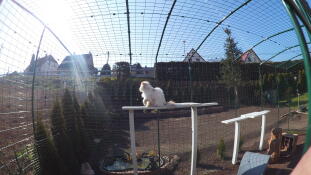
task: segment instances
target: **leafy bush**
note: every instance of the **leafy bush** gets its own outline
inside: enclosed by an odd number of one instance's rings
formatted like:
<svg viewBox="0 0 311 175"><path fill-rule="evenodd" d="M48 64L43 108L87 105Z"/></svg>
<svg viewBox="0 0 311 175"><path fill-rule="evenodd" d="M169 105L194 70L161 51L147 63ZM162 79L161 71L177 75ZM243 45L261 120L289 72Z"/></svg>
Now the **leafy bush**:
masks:
<svg viewBox="0 0 311 175"><path fill-rule="evenodd" d="M225 148L226 150L225 144L223 139L221 139L218 144L217 147L217 152L216 153L219 158L223 160L224 160L225 156Z"/></svg>
<svg viewBox="0 0 311 175"><path fill-rule="evenodd" d="M240 151L244 143L244 137L240 137L239 145L239 149Z"/></svg>

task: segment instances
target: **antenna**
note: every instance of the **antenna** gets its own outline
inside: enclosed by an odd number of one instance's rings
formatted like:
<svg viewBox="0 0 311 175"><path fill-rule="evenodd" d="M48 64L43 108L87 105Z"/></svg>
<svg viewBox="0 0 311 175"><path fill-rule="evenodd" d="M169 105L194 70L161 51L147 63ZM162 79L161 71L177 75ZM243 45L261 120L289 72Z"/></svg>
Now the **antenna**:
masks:
<svg viewBox="0 0 311 175"><path fill-rule="evenodd" d="M107 54L108 56L107 63L108 65L109 59L109 52L108 50Z"/></svg>
<svg viewBox="0 0 311 175"><path fill-rule="evenodd" d="M1 55L1 54L3 47L4 49L3 44L1 44L0 51L0 57ZM0 3L0 4L1 4L2 3ZM0 1L1 2L1 0Z"/></svg>
<svg viewBox="0 0 311 175"><path fill-rule="evenodd" d="M184 56L186 56L185 47L185 42L187 41L183 40L184 52Z"/></svg>

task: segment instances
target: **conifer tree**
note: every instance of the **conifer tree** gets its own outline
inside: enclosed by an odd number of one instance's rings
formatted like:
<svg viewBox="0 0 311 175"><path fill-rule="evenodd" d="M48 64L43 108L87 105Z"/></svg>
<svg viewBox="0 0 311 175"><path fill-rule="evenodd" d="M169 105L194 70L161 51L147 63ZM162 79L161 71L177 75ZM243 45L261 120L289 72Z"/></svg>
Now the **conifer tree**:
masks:
<svg viewBox="0 0 311 175"><path fill-rule="evenodd" d="M43 123L41 118L40 117L37 121L36 125L35 134L35 140L36 154L38 157L40 168L40 174L49 175L66 175L69 173L64 164L63 161L58 154L54 144L44 124Z"/></svg>
<svg viewBox="0 0 311 175"><path fill-rule="evenodd" d="M51 116L51 128L54 142L58 153L60 157L64 162L64 163L70 171L70 174L78 174L79 172L80 166L78 162L78 160L75 154L73 145L72 141L66 132L65 125L66 125L63 116L59 102L56 99L56 101L53 108Z"/></svg>
<svg viewBox="0 0 311 175"><path fill-rule="evenodd" d="M63 96L62 101L62 111L65 121L65 126L67 134L71 137L75 132L75 122L76 124L75 117L75 111L78 109L75 109L75 107L73 103L73 99L71 94L69 90L67 89L66 89Z"/></svg>
<svg viewBox="0 0 311 175"><path fill-rule="evenodd" d="M241 56L242 52L238 47L237 44L231 34L231 30L227 28L226 27L225 32L227 34L227 38L226 41L224 45L225 51L225 58L221 63L221 78L223 82L229 89L232 88L234 89L235 102L235 106L239 104L239 99L238 86L240 85L241 81L241 75L240 64L238 58Z"/></svg>
<svg viewBox="0 0 311 175"><path fill-rule="evenodd" d="M73 94L73 104L75 111L75 113L80 113L80 106L77 98L75 94Z"/></svg>
<svg viewBox="0 0 311 175"><path fill-rule="evenodd" d="M73 104L74 108L75 126L75 132L73 136L75 144L75 150L80 164L86 162L88 158L89 151L88 146L88 139L84 123L83 118L88 118L84 106L80 106L78 102L77 98L74 93L73 96Z"/></svg>
<svg viewBox="0 0 311 175"><path fill-rule="evenodd" d="M87 112L86 111L85 106L82 105L80 109L80 116L78 122L78 126L80 130L79 134L80 142L79 148L80 153L81 153L79 158L81 163L86 162L88 160L90 152L89 143L90 143L90 139L87 134L85 126L84 121L83 119L88 118Z"/></svg>
<svg viewBox="0 0 311 175"><path fill-rule="evenodd" d="M82 163L80 160L79 156L80 150L80 134L78 122L79 120L80 111L80 107L77 99L75 95L72 95L70 91L66 88L62 101L62 110L65 121L65 129L66 133L71 141L71 142L73 146L73 150L80 164Z"/></svg>

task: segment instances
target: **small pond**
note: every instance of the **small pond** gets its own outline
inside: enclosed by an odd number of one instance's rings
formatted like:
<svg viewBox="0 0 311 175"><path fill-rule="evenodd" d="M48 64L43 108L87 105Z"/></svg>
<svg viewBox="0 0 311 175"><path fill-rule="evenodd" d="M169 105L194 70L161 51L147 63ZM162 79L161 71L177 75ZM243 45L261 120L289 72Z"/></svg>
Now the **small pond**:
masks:
<svg viewBox="0 0 311 175"><path fill-rule="evenodd" d="M124 156L120 156L111 158L107 158L101 162L100 167L101 170L104 171L114 172L119 171L126 171L133 170L133 167L132 160L129 154L128 153L124 153ZM145 153L141 155L143 156L137 158L137 162L138 170L154 170L160 167L165 164L165 162L163 158L160 159L160 162L161 166L159 166L158 156L149 156Z"/></svg>

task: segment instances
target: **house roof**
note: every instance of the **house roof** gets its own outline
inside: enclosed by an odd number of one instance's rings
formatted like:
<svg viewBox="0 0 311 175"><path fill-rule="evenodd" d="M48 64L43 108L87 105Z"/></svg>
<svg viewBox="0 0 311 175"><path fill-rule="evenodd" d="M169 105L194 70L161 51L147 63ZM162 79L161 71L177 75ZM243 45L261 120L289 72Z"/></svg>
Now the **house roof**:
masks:
<svg viewBox="0 0 311 175"><path fill-rule="evenodd" d="M82 62L80 61L84 61L85 62L87 67L92 68L94 67L92 54L90 52L89 54L85 54L70 56L66 56L62 62L59 66L58 69L71 69L71 68L73 64L73 62L80 63Z"/></svg>
<svg viewBox="0 0 311 175"><path fill-rule="evenodd" d="M94 67L93 58L92 54L90 53L86 54L76 55L70 56L66 56L60 65L59 64L58 70L61 71L72 71L73 66L76 65L79 70L80 71L84 71L86 70L82 70L86 67L88 70L89 71L93 73L97 73L98 69Z"/></svg>
<svg viewBox="0 0 311 175"><path fill-rule="evenodd" d="M107 62L103 67L102 69L105 70L111 70L111 68L109 64Z"/></svg>
<svg viewBox="0 0 311 175"><path fill-rule="evenodd" d="M194 61L192 60L193 58L200 59L200 62L206 62L202 56L192 48L189 53L188 52L184 60L182 61L187 62L188 62L191 57L191 61L195 62L199 62L198 61ZM193 57L192 55L193 53Z"/></svg>
<svg viewBox="0 0 311 175"><path fill-rule="evenodd" d="M39 67L43 65L43 64L47 62L51 63L55 63L58 64L56 60L54 59L52 55L46 55L45 57L41 58L40 57L37 61L37 66Z"/></svg>
<svg viewBox="0 0 311 175"><path fill-rule="evenodd" d="M261 61L261 60L258 56L253 49L251 49L245 52L240 56L239 60L246 63L260 63Z"/></svg>
<svg viewBox="0 0 311 175"><path fill-rule="evenodd" d="M52 63L56 63L58 65L57 61L56 61L52 55L45 55L44 57L40 58L38 58L36 64L37 62L37 68L40 68L43 64L47 62ZM25 72L31 72L31 69L33 69L34 64L32 61L27 67L25 70ZM34 59L34 56L33 57Z"/></svg>

